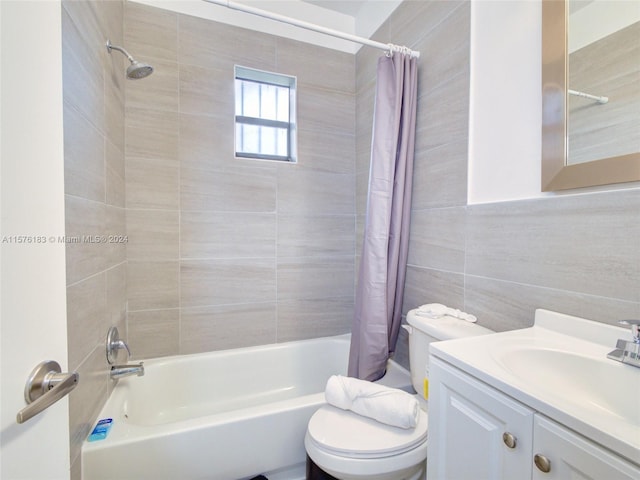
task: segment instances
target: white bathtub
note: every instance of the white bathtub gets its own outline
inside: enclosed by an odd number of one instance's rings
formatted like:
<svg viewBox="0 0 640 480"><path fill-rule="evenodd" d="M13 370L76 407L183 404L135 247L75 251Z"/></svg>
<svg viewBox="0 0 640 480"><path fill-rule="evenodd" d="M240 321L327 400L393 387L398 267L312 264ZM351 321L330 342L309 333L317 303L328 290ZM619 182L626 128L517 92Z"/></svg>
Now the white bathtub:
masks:
<svg viewBox="0 0 640 480"><path fill-rule="evenodd" d="M189 480L196 479L219 480L238 480L264 474L271 480L290 480L304 478L305 451L303 442L308 420L324 401L323 394L327 379L334 374L345 374L348 359L349 335L192 355L163 358L145 361L145 376L121 378L98 418L113 418L114 424L106 440L84 443L82 450L83 480ZM390 361L388 373L381 382L389 386L406 387L410 384L408 372Z"/></svg>

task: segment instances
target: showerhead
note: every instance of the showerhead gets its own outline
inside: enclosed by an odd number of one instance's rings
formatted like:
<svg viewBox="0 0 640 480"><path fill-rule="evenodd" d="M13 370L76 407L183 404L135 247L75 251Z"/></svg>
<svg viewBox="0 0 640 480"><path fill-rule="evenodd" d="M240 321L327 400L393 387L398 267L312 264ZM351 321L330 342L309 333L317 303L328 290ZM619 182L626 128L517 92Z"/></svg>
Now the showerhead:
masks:
<svg viewBox="0 0 640 480"><path fill-rule="evenodd" d="M110 40L107 40L106 46L109 53L113 50L119 51L125 55L131 64L126 70L126 74L127 78L135 80L144 78L152 74L154 70L152 66L148 64L139 62L134 59L124 48L117 46L111 44Z"/></svg>
<svg viewBox="0 0 640 480"><path fill-rule="evenodd" d="M134 60L128 68L127 67L126 74L127 78L136 80L144 78L152 74L154 70L152 66L148 64L138 62Z"/></svg>

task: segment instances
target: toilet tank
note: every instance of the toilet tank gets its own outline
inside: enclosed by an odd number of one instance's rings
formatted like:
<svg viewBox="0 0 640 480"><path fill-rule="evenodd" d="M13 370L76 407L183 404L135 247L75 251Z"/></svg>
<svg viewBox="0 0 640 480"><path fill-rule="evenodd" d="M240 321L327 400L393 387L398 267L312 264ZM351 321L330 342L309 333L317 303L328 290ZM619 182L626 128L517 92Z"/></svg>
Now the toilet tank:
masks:
<svg viewBox="0 0 640 480"><path fill-rule="evenodd" d="M408 311L407 318L409 337L409 354L411 378L414 389L422 395L424 388L424 380L427 375L428 369L429 343L434 342L495 333L491 330L473 323L450 316L444 316L440 318L431 318L417 314L418 309Z"/></svg>

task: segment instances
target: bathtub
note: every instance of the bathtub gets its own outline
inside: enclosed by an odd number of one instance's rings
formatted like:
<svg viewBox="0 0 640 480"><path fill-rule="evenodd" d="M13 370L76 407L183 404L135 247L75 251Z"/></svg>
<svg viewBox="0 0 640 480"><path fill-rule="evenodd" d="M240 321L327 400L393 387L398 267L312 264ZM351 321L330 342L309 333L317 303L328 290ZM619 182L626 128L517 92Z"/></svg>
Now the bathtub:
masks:
<svg viewBox="0 0 640 480"><path fill-rule="evenodd" d="M219 480L240 480L263 474L271 480L298 480L304 478L305 451L303 442L307 424L311 416L324 402L323 394L327 379L334 374L346 374L349 345L349 335L191 355L161 358L144 361L145 375L141 377L127 377L119 380L98 418L114 418L113 426L106 440L84 443L82 450L83 480L189 480L196 479ZM380 383L401 388L410 388L409 372L391 361L387 373Z"/></svg>

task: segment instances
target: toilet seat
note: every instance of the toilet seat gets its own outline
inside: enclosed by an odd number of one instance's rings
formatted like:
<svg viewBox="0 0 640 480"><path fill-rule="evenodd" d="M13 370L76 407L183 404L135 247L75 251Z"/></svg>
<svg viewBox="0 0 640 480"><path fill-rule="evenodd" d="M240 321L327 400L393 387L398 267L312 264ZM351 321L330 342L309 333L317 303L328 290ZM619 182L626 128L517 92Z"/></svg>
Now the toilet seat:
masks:
<svg viewBox="0 0 640 480"><path fill-rule="evenodd" d="M333 455L349 458L370 459L396 456L412 450L426 442L427 435L428 417L425 411L420 411L418 422L414 429L405 429L383 424L372 419L328 405L324 405L314 414L308 424L307 435L309 441L313 443L315 447Z"/></svg>

